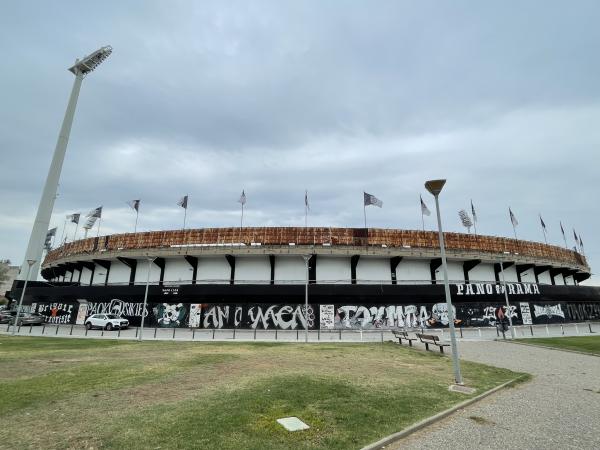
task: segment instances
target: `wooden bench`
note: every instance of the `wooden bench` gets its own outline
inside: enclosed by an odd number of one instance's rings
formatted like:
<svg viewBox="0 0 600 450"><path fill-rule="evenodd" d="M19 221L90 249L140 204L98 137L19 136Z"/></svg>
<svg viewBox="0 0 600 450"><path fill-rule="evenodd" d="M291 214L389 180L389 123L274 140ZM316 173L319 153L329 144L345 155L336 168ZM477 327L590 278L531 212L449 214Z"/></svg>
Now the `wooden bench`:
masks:
<svg viewBox="0 0 600 450"><path fill-rule="evenodd" d="M398 339L400 345L401 343L402 345L402 339L404 339L408 341L409 342L409 346L412 346L412 341L416 341L418 339L415 337L410 337L406 331L393 330L394 337Z"/></svg>
<svg viewBox="0 0 600 450"><path fill-rule="evenodd" d="M436 345L439 347L441 353L444 353L444 347L448 346L451 344L446 344L441 342L438 336L434 335L430 335L418 333L415 335L419 338L421 342L425 344L426 350L429 350L429 344Z"/></svg>

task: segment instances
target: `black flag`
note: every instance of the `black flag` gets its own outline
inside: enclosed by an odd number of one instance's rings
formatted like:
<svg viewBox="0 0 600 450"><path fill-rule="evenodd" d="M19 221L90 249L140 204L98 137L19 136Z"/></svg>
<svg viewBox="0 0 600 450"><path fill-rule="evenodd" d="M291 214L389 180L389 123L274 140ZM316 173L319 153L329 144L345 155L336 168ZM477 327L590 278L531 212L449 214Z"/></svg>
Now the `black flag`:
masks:
<svg viewBox="0 0 600 450"><path fill-rule="evenodd" d="M177 204L185 209L187 209L188 203L188 195L187 195L183 197L177 202Z"/></svg>
<svg viewBox="0 0 600 450"><path fill-rule="evenodd" d="M137 200L132 200L126 203L129 205L129 206L137 212L139 212L139 207L141 200L139 199L135 199Z"/></svg>
<svg viewBox="0 0 600 450"><path fill-rule="evenodd" d="M78 224L79 222L80 217L80 213L75 213L68 216L67 217L71 222L72 223Z"/></svg>

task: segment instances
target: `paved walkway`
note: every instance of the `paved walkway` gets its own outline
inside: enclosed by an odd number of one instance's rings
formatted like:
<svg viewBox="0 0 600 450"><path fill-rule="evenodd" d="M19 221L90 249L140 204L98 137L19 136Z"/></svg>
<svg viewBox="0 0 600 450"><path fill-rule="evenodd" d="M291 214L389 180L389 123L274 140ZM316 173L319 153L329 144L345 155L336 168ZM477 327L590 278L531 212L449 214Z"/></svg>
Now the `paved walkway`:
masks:
<svg viewBox="0 0 600 450"><path fill-rule="evenodd" d="M529 382L516 387L503 390L467 408L388 447L390 449L434 449L447 448L474 449L600 449L600 357L514 344L488 341L464 342L459 343L463 359L484 363L532 374L534 378Z"/></svg>

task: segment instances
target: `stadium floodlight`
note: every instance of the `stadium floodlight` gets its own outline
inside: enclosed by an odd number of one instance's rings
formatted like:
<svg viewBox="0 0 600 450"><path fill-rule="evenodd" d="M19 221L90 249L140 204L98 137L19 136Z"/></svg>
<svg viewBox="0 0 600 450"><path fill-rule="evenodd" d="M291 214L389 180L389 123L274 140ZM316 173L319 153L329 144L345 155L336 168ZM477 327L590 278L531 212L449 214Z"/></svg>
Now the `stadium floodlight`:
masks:
<svg viewBox="0 0 600 450"><path fill-rule="evenodd" d="M17 309L13 326L12 333L13 337L16 333L16 330L18 326L19 319L21 308L28 282L29 274L31 267L37 262L34 260L27 260L28 267L28 271L27 276L25 279Z"/></svg>
<svg viewBox="0 0 600 450"><path fill-rule="evenodd" d="M451 300L448 277L448 273L444 241L438 197L446 182L445 178L438 180L430 180L425 183L425 188L434 196L437 216L439 242L443 269L445 294L447 307L450 333L452 350L453 364L456 385L463 385L463 382L460 367L454 322L455 316Z"/></svg>
<svg viewBox="0 0 600 450"><path fill-rule="evenodd" d="M104 46L91 54L85 57L81 60L77 60L75 64L71 67L67 69L77 76L79 74L86 75L91 72L97 67L105 60L109 57L112 52L112 46Z"/></svg>
<svg viewBox="0 0 600 450"><path fill-rule="evenodd" d="M24 260L16 280L37 279L39 271L39 265L42 259L43 248L53 209L67 146L69 138L81 85L83 78L101 64L112 52L111 46L105 46L75 63L69 70L75 75L75 80L72 88L67 107L54 152L34 222ZM36 263L27 271L27 263L30 259Z"/></svg>

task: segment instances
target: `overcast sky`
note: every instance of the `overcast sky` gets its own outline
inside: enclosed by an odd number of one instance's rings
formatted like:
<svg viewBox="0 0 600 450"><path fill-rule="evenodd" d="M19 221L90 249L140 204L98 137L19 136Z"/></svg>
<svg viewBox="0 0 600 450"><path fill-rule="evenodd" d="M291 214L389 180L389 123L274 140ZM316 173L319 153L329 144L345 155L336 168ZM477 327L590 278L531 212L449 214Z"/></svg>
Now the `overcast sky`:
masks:
<svg viewBox="0 0 600 450"><path fill-rule="evenodd" d="M507 211L510 205L518 220L518 238L543 242L539 212L548 226L548 241L564 246L558 222L564 222L569 247L574 246L573 227L581 234L592 270L600 263L598 227L600 123L600 4L596 1L415 1L163 2L142 1L3 1L0 7L0 157L0 257L21 264L73 80L67 69L78 58L106 44L114 47L113 55L83 82L51 226L58 226L60 236L65 215L104 206L101 234L133 231L135 214L124 202L140 197L139 231L181 228L184 211L175 204L182 195L189 194L188 226L238 226L241 190L246 190L245 226L298 225L304 224L304 190L308 188L311 207L308 225L363 227L362 190L376 195L385 205L367 209L369 227L420 229L420 193L433 211L432 197L423 190L424 180L441 177L449 179L441 198L444 226L447 231L464 231L456 212L475 203L479 233L511 237L513 232ZM434 229L434 215L426 218L426 228Z"/></svg>

